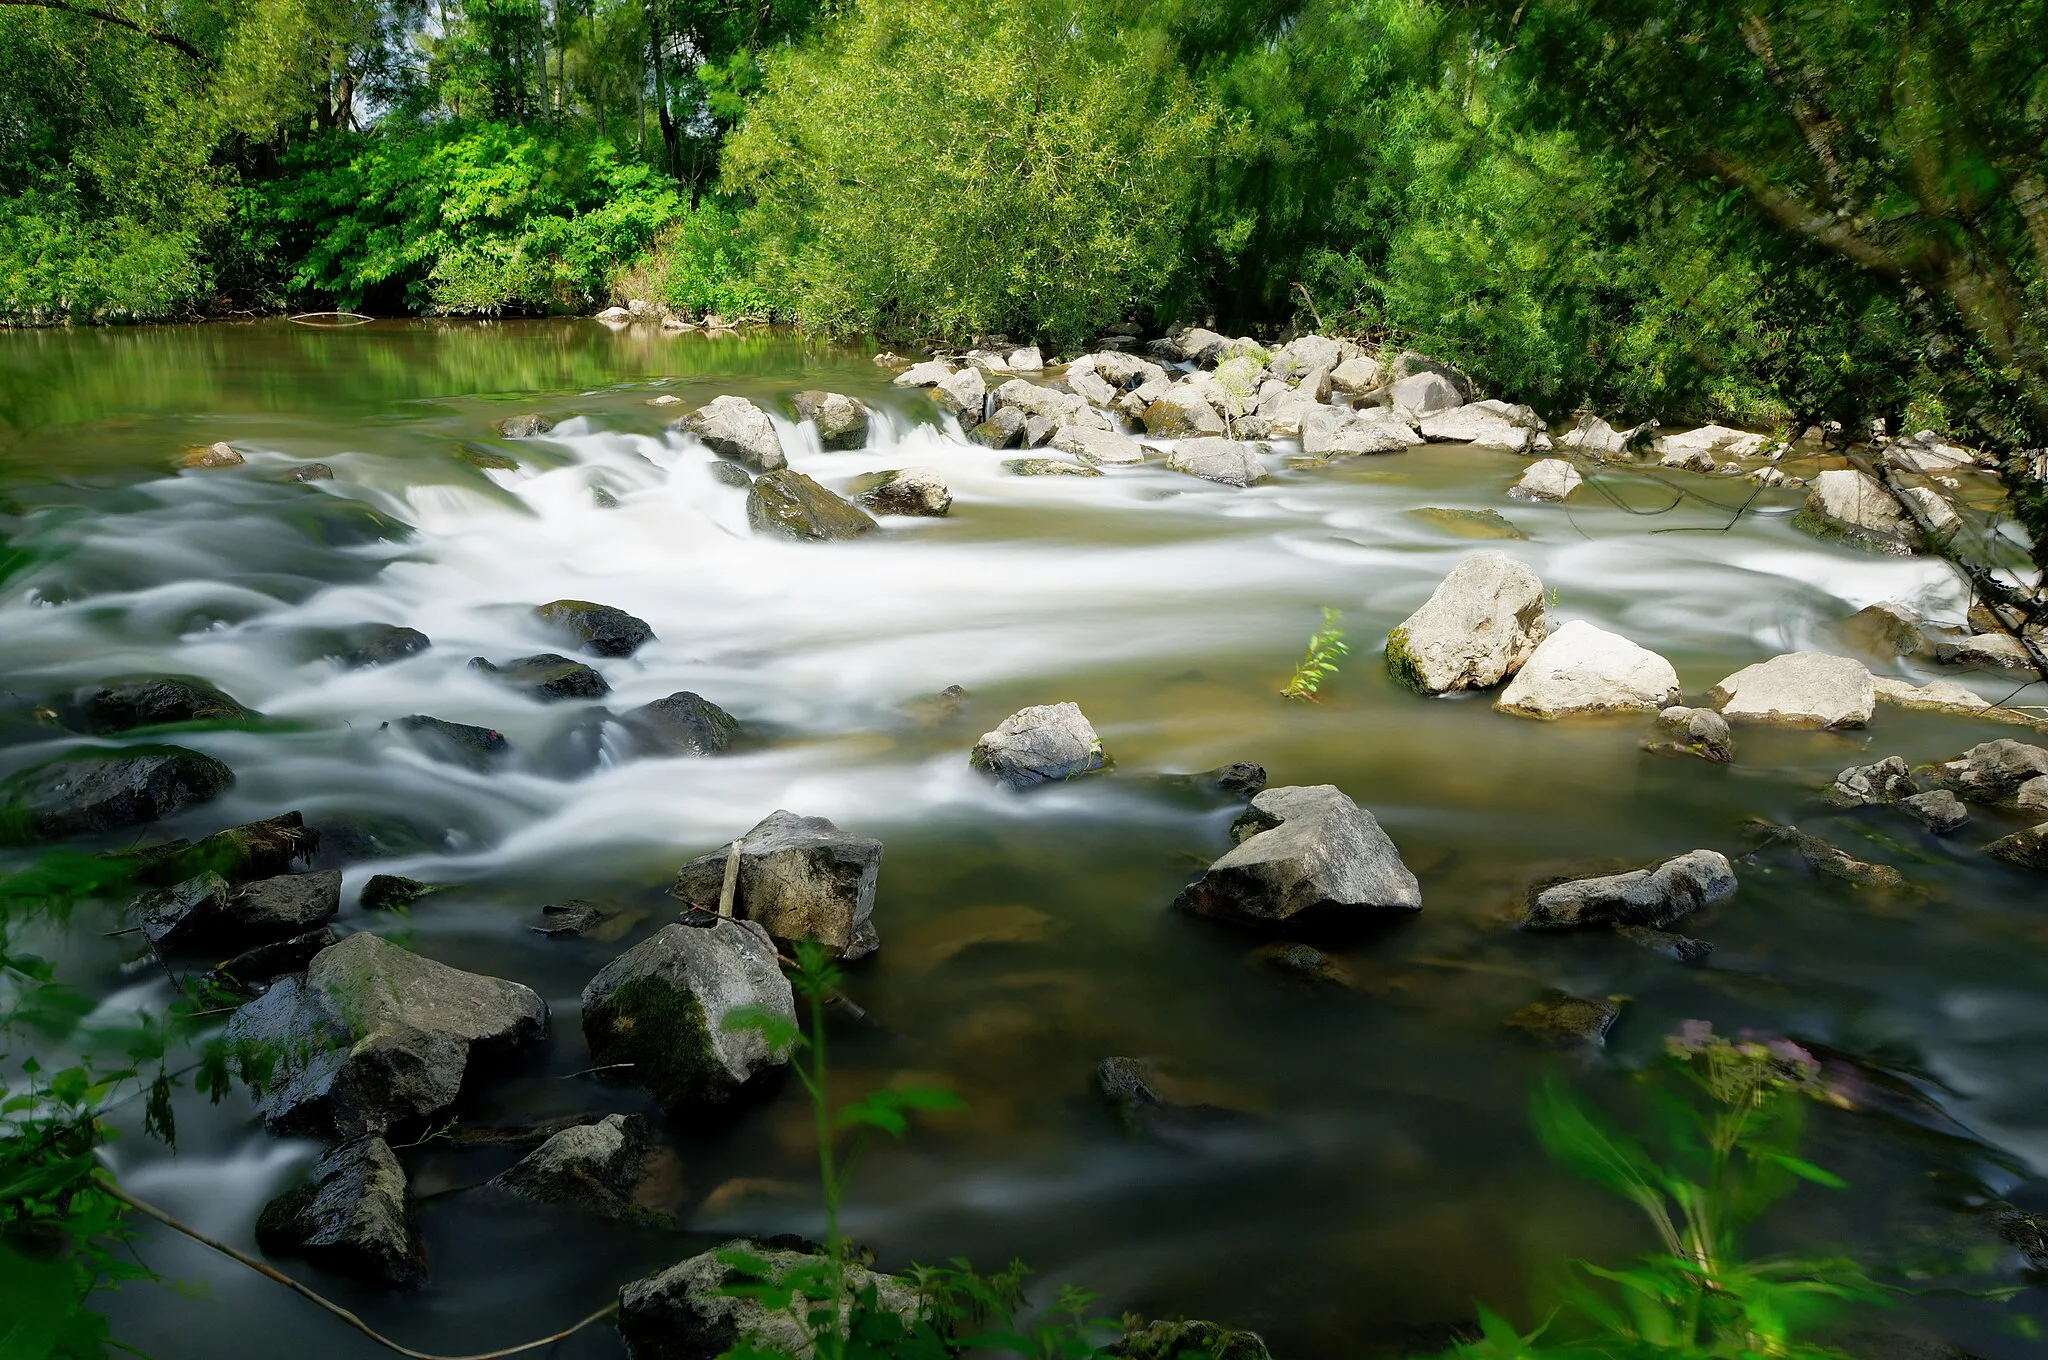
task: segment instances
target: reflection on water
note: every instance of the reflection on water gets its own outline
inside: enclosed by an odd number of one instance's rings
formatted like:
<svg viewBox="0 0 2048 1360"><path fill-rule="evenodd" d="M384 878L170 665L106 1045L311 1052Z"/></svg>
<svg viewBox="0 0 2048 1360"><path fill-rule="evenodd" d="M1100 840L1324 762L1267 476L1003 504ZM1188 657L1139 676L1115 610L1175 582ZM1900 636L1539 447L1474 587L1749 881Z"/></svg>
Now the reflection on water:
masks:
<svg viewBox="0 0 2048 1360"><path fill-rule="evenodd" d="M1556 591L1553 619L1584 618L1668 655L1693 696L1736 667L1792 647L1840 649L1839 620L1883 598L1959 618L1963 596L1940 568L1827 547L1791 529L1797 493L1766 493L1740 522L1699 500L1652 521L1594 495L1563 508L1507 501L1520 459L1459 447L1294 471L1242 492L1143 467L1086 479L1011 477L858 354L774 339L667 339L580 322L305 330L265 325L0 336L0 510L37 559L0 594L0 686L30 701L120 673L199 674L267 715L256 728L179 737L236 768L234 791L169 828L183 834L299 807L313 823L374 816L411 827L395 858L343 860L348 901L372 871L455 884L404 922L411 948L538 987L557 1017L544 1062L476 1095L466 1124L640 1107L636 1094L585 1077L576 994L620 944L547 940L527 930L543 904L577 896L641 905L658 928L674 868L782 806L884 839L878 953L847 984L875 1023L841 1043L847 1089L912 1073L957 1088L971 1104L865 1164L851 1224L888 1261L1013 1255L1104 1292L1104 1309L1209 1315L1262 1329L1282 1356L1381 1354L1426 1344L1483 1299L1513 1307L1547 1262L1642 1249L1626 1213L1543 1163L1523 1114L1538 1055L1499 1022L1547 988L1628 999L1607 1054L1580 1079L1612 1084L1685 1017L1794 1035L1912 1076L1930 1114L1820 1119L1813 1156L1851 1178L1854 1195L1803 1197L1789 1241L1925 1248L1990 1238L1952 1191L1975 1176L2001 1192L2048 1167L2048 892L1975 854L1996 816L1949 842L1887 813L1823 813L1815 792L1840 767L1891 752L1924 761L2012 730L1884 708L1865 734L1743 732L1734 767L1645 757L1641 721L1542 724L1497 715L1483 699L1422 701L1385 679L1376 644L1475 543L1419 507L1498 509L1527 539L1504 542ZM806 1112L789 1091L729 1123L674 1129L684 1241L471 1192L513 1154L435 1144L409 1152L435 1278L413 1298L334 1292L410 1345L472 1351L555 1328L632 1275L723 1233L812 1229ZM1354 988L1310 991L1258 962L1255 940L1168 913L1176 889L1227 844L1228 815L1164 799L1142 776L1257 759L1278 783L1336 783L1377 813L1424 884L1421 917L1337 951ZM880 468L932 466L954 491L954 512L845 545L796 545L748 534L742 499L647 398L745 393L786 417L790 392L822 385L877 403L874 448L831 454L784 420L794 465L833 487ZM1927 892L1915 905L1866 901L1772 853L1738 864L1742 893L1684 928L1716 944L1711 967L1691 970L1612 938L1527 938L1507 928L1528 881L1709 846L1742 856L1748 816L1797 823L1901 869ZM561 762L565 736L600 704L533 704L467 666L561 646L527 612L559 596L603 601L648 619L657 638L629 659L601 660L611 712L691 689L742 719L748 739L722 758ZM273 1356L286 1337L319 1336L324 1355L372 1354L269 1284L150 1236L151 1263L209 1287L198 1299L138 1288L120 1296L118 1334L158 1355ZM310 1150L265 1140L236 1103L182 1114L179 1157L133 1137L114 1156L138 1192L246 1247L259 1203L298 1172ZM1118 762L1115 774L1018 798L971 775L964 757L975 736L1024 703L1077 700ZM1148 1056L1188 1099L1237 1113L1165 1140L1128 1142L1090 1095L1092 1067L1110 1053ZM502 730L515 755L488 773L429 761L384 725L415 712ZM1355 651L1319 704L1287 705L1275 693L1325 605L1342 608ZM343 669L335 640L367 622L420 628L433 648L385 667ZM113 940L53 944L110 995L163 1004ZM1989 1305L1926 1315L1978 1354L2018 1354ZM0 773L75 743L8 713ZM166 474L179 448L226 437L251 456L243 469ZM920 721L914 701L957 683L972 695L957 720ZM501 440L495 422L531 410L561 421L545 438ZM275 474L317 457L335 481L284 485ZM1687 479L1734 506L1748 485ZM476 446L517 460L512 471L464 460ZM602 1333L558 1353L614 1354Z"/></svg>

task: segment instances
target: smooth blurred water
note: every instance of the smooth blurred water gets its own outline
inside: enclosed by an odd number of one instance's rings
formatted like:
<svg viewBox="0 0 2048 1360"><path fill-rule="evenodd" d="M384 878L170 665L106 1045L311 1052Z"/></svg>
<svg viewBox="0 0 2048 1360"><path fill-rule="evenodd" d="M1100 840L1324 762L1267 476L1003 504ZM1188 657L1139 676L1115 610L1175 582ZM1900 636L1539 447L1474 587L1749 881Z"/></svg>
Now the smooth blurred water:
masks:
<svg viewBox="0 0 2048 1360"><path fill-rule="evenodd" d="M1948 841L1891 812L1827 813L1816 794L1840 767L1894 753L1926 761L2015 729L1887 708L1860 734L1744 732L1734 767L1645 756L1646 720L1540 723L1497 715L1483 696L1424 701L1385 678L1378 643L1467 552L1498 546L1529 562L1556 593L1552 620L1588 619L1668 655L1693 697L1735 668L1790 648L1846 649L1836 625L1861 605L1896 598L1959 619L1964 596L1938 564L1868 556L1801 536L1788 521L1800 498L1722 479L1606 471L1567 507L1507 500L1522 459L1456 447L1293 470L1277 445L1267 483L1236 491L1147 466L1086 478L1015 478L859 353L777 338L669 338L577 321L302 330L283 323L0 336L0 514L37 561L0 588L0 686L12 694L0 775L88 741L21 718L26 706L118 674L204 675L268 718L253 729L180 734L238 772L232 792L160 829L190 835L296 807L313 823L369 814L411 822L423 842L399 858L346 863L344 928L398 929L420 953L535 985L555 1010L547 1053L465 1104L465 1125L644 1107L634 1092L585 1077L576 995L605 960L668 919L674 868L783 806L884 840L876 954L847 983L875 1023L838 1040L845 1090L911 1074L956 1088L971 1105L871 1154L855 1184L851 1228L890 1265L967 1255L1099 1290L1102 1310L1205 1316L1261 1329L1281 1357L1395 1354L1436 1343L1480 1301L1518 1312L1538 1275L1574 1253L1612 1260L1649 1247L1626 1210L1544 1162L1524 1112L1542 1057L1500 1020L1548 987L1629 998L1608 1050L1573 1079L1611 1096L1683 1018L1794 1035L1905 1076L1924 1106L1817 1116L1810 1156L1851 1179L1850 1194L1807 1191L1776 1222L1785 1243L1909 1259L1996 1243L1969 1201L2048 1171L2048 886L1974 850L2012 825L1989 813ZM511 1154L433 1144L406 1152L434 1271L421 1294L382 1297L321 1276L322 1287L413 1346L475 1351L555 1329L632 1277L730 1233L815 1230L808 1117L794 1089L730 1122L677 1128L679 1237L599 1223L475 1191ZM1379 816L1424 885L1421 916L1338 949L1358 989L1307 992L1251 958L1259 940L1168 912L1173 893L1226 845L1229 814L1176 804L1144 776L1259 760L1277 783L1336 783ZM1681 927L1717 945L1710 968L1687 969L1608 937L1526 937L1510 927L1527 883L1706 846L1743 856L1749 816L1794 822L1903 869L1927 900L1886 909L1770 853L1739 865L1739 897ZM748 533L741 492L664 421L723 391L776 411L795 467L836 488L878 468L931 466L956 496L948 519L901 520L856 544L795 544ZM131 1286L114 1302L118 1335L155 1355L379 1354L264 1280L151 1232L142 1254L200 1295ZM256 1212L316 1151L268 1139L235 1100L181 1109L177 1156L135 1135L111 1154L135 1192L247 1248ZM615 691L601 703L533 704L467 667L561 647L528 612L559 596L601 601L646 618L657 640L600 667ZM570 726L687 688L733 712L751 736L720 759L616 760L565 778L549 744ZM1078 701L1118 764L1113 775L1017 797L974 776L964 758L976 736L1025 703ZM1129 1143L1091 1093L1092 1067L1111 1053L1152 1057L1185 1098L1243 1112L1178 1142ZM163 1005L167 992L97 920L50 946L118 1006ZM414 712L503 730L516 755L489 774L429 761L383 726ZM803 387L844 390L878 409L871 448L830 454L785 416ZM624 943L550 942L527 930L544 903L607 897L650 912ZM2023 1354L2002 1305L1922 1303L1889 1325L1933 1328L1982 1355ZM1341 609L1354 652L1314 705L1276 696L1323 606ZM335 634L370 621L420 628L434 647L394 665L351 671L329 658ZM376 871L458 885L394 924L352 905ZM1404 513L1425 506L1501 509L1528 541L1462 540ZM241 469L171 472L180 448L223 438L251 454ZM955 683L972 695L957 721L919 721L915 702ZM562 422L543 438L502 440L495 423L534 410ZM276 474L316 458L336 480L287 485ZM487 472L462 457L481 447L519 464ZM603 1330L558 1353L616 1354ZM1993 697L2013 690L2002 676L1960 676Z"/></svg>

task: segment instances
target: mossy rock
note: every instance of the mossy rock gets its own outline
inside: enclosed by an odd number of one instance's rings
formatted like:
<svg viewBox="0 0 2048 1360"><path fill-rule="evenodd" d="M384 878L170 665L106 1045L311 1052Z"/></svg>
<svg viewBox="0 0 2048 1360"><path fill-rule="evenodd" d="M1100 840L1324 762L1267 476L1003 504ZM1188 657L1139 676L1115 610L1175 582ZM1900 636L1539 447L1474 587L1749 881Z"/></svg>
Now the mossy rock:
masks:
<svg viewBox="0 0 2048 1360"><path fill-rule="evenodd" d="M594 1066L630 1065L630 1080L648 1090L665 1109L679 1109L725 1097L732 1082L712 1053L709 1029L701 1003L690 991L650 975L627 981L582 1019Z"/></svg>
<svg viewBox="0 0 2048 1360"><path fill-rule="evenodd" d="M1385 653L1388 673L1396 682L1418 693L1426 694L1430 692L1409 649L1406 628L1397 627L1389 632Z"/></svg>

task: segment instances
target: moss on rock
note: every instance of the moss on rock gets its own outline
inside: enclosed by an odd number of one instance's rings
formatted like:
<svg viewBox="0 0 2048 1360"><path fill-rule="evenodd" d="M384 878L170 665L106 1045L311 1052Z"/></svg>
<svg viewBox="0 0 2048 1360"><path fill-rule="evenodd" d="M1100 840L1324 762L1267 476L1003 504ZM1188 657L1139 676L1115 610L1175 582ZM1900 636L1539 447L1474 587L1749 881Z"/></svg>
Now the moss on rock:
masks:
<svg viewBox="0 0 2048 1360"><path fill-rule="evenodd" d="M1397 627L1389 632L1385 652L1386 663L1389 675L1398 683L1416 692L1426 694L1430 692L1418 666L1409 649L1406 628Z"/></svg>
<svg viewBox="0 0 2048 1360"><path fill-rule="evenodd" d="M704 1010L695 995L656 976L642 976L625 981L583 1016L583 1025L594 1065L631 1064L630 1079L650 1092L665 1109L673 1110L726 1096L734 1082L714 1053Z"/></svg>

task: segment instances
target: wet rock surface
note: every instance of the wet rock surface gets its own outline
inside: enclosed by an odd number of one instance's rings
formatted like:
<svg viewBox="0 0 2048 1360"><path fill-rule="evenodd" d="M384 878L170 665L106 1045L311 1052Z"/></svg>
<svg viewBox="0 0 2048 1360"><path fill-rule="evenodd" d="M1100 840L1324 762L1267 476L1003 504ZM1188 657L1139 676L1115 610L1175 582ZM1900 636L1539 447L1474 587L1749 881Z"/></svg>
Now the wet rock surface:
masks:
<svg viewBox="0 0 2048 1360"><path fill-rule="evenodd" d="M81 731L108 734L157 726L199 722L240 723L259 716L207 680L185 676L158 676L122 680L80 690L73 697L74 721Z"/></svg>
<svg viewBox="0 0 2048 1360"><path fill-rule="evenodd" d="M220 796L235 782L232 770L216 758L173 745L84 753L44 763L0 781L0 841L40 843L91 836L155 821Z"/></svg>
<svg viewBox="0 0 2048 1360"><path fill-rule="evenodd" d="M1573 715L1658 711L1674 705L1681 694L1677 674L1666 659L1620 636L1574 619L1544 637L1495 702L1501 711L1537 718L1556 718Z"/></svg>
<svg viewBox="0 0 2048 1360"><path fill-rule="evenodd" d="M941 474L932 469L906 468L873 474L856 481L856 503L875 513L927 517L944 517L953 503L953 497Z"/></svg>
<svg viewBox="0 0 2048 1360"><path fill-rule="evenodd" d="M1621 1006L1616 998L1584 998L1551 988L1536 1001L1510 1014L1503 1022L1506 1027L1520 1031L1544 1046L1561 1050L1604 1047L1609 1032L1621 1013Z"/></svg>
<svg viewBox="0 0 2048 1360"><path fill-rule="evenodd" d="M626 937L648 914L647 909L604 901L577 898L560 903L547 904L541 908L539 922L529 928L550 939L588 939L601 942L615 942Z"/></svg>
<svg viewBox="0 0 2048 1360"><path fill-rule="evenodd" d="M870 425L870 411L864 403L840 393L805 389L792 397L792 406L799 421L811 421L817 425L822 448L828 451L854 450L866 446Z"/></svg>
<svg viewBox="0 0 2048 1360"><path fill-rule="evenodd" d="M1727 721L1714 710L1673 705L1660 710L1657 717L1657 728L1668 735L1666 739L1646 743L1646 749L1658 754L1696 756L1714 763L1728 763L1733 760L1736 747Z"/></svg>
<svg viewBox="0 0 2048 1360"><path fill-rule="evenodd" d="M537 606L534 613L543 624L573 641L584 654L601 657L622 657L631 655L654 636L651 627L644 620L616 607L584 601L563 599Z"/></svg>
<svg viewBox="0 0 2048 1360"><path fill-rule="evenodd" d="M341 884L340 871L282 875L233 888L219 875L208 873L141 897L134 911L145 936L160 950L174 952L215 951L220 956L302 935L332 920L339 911Z"/></svg>
<svg viewBox="0 0 2048 1360"><path fill-rule="evenodd" d="M639 1115L613 1114L595 1123L572 1126L550 1136L545 1143L489 1182L495 1187L537 1202L567 1204L611 1218L644 1222L669 1222L669 1217L635 1203L653 1145L648 1122Z"/></svg>
<svg viewBox="0 0 2048 1360"><path fill-rule="evenodd" d="M758 476L749 487L746 508L749 525L758 533L772 534L803 541L847 541L872 532L879 527L871 516L803 474L785 468Z"/></svg>
<svg viewBox="0 0 2048 1360"><path fill-rule="evenodd" d="M316 1162L306 1182L278 1196L265 1206L256 1226L257 1242L267 1254L298 1256L321 1268L389 1287L406 1288L422 1283L426 1274L425 1250L411 1216L405 1172L382 1137L366 1136L330 1149Z"/></svg>
<svg viewBox="0 0 2048 1360"><path fill-rule="evenodd" d="M483 657L471 658L470 667L541 702L599 698L610 693L610 686L601 673L589 665L556 653L538 653L498 665Z"/></svg>
<svg viewBox="0 0 2048 1360"><path fill-rule="evenodd" d="M364 626L352 632L347 643L348 649L341 657L343 664L352 668L362 668L393 663L426 650L431 646L431 639L418 629L396 625L374 624Z"/></svg>
<svg viewBox="0 0 2048 1360"><path fill-rule="evenodd" d="M456 723L426 715L411 715L396 721L396 726L423 753L434 759L479 769L487 767L510 752L511 747L507 738L495 729Z"/></svg>
<svg viewBox="0 0 2048 1360"><path fill-rule="evenodd" d="M1197 438L1185 441L1168 455L1165 466L1170 470L1229 486L1246 487L1265 478L1264 468L1249 446L1240 442L1217 438Z"/></svg>
<svg viewBox="0 0 2048 1360"><path fill-rule="evenodd" d="M761 1241L739 1239L626 1285L620 1292L619 1329L629 1360L714 1360L747 1339L770 1351L799 1356L811 1354L810 1339L789 1311L768 1309L754 1299L726 1291L738 1278L732 1268L719 1259L721 1253L742 1252L763 1262L773 1277L804 1263L816 1250L793 1250L780 1239ZM909 1281L852 1264L847 1269L847 1287L858 1294L872 1288L879 1306L910 1319L919 1307L919 1292Z"/></svg>
<svg viewBox="0 0 2048 1360"><path fill-rule="evenodd" d="M757 472L768 472L785 467L787 460L778 434L770 417L750 400L726 394L681 418L671 427L692 433L717 455L734 460Z"/></svg>
<svg viewBox="0 0 2048 1360"><path fill-rule="evenodd" d="M878 948L879 940L872 918L883 846L879 840L844 832L829 820L776 810L741 837L732 910L738 917L761 924L784 947L805 939L819 942L844 962L863 957ZM678 874L674 895L687 905L718 910L727 873L729 846L684 863Z"/></svg>
<svg viewBox="0 0 2048 1360"><path fill-rule="evenodd" d="M1016 790L1066 780L1104 768L1109 764L1100 739L1076 703L1033 706L1017 711L980 739L969 758L973 766L994 776L1000 782Z"/></svg>
<svg viewBox="0 0 2048 1360"><path fill-rule="evenodd" d="M1420 886L1375 818L1332 785L1273 788L1259 793L1232 830L1239 843L1175 898L1174 907L1190 914L1255 926L1300 929L1341 929L1374 918L1420 911Z"/></svg>
<svg viewBox="0 0 2048 1360"><path fill-rule="evenodd" d="M648 756L712 756L728 751L741 730L739 722L719 706L692 692L682 691L631 710L618 720L631 738L636 753Z"/></svg>
<svg viewBox="0 0 2048 1360"><path fill-rule="evenodd" d="M1700 909L1732 897L1737 885L1734 871L1724 854L1702 848L1668 860L1653 868L1556 884L1539 890L1530 901L1522 924L1529 929L1556 930L1634 926L1662 929Z"/></svg>

